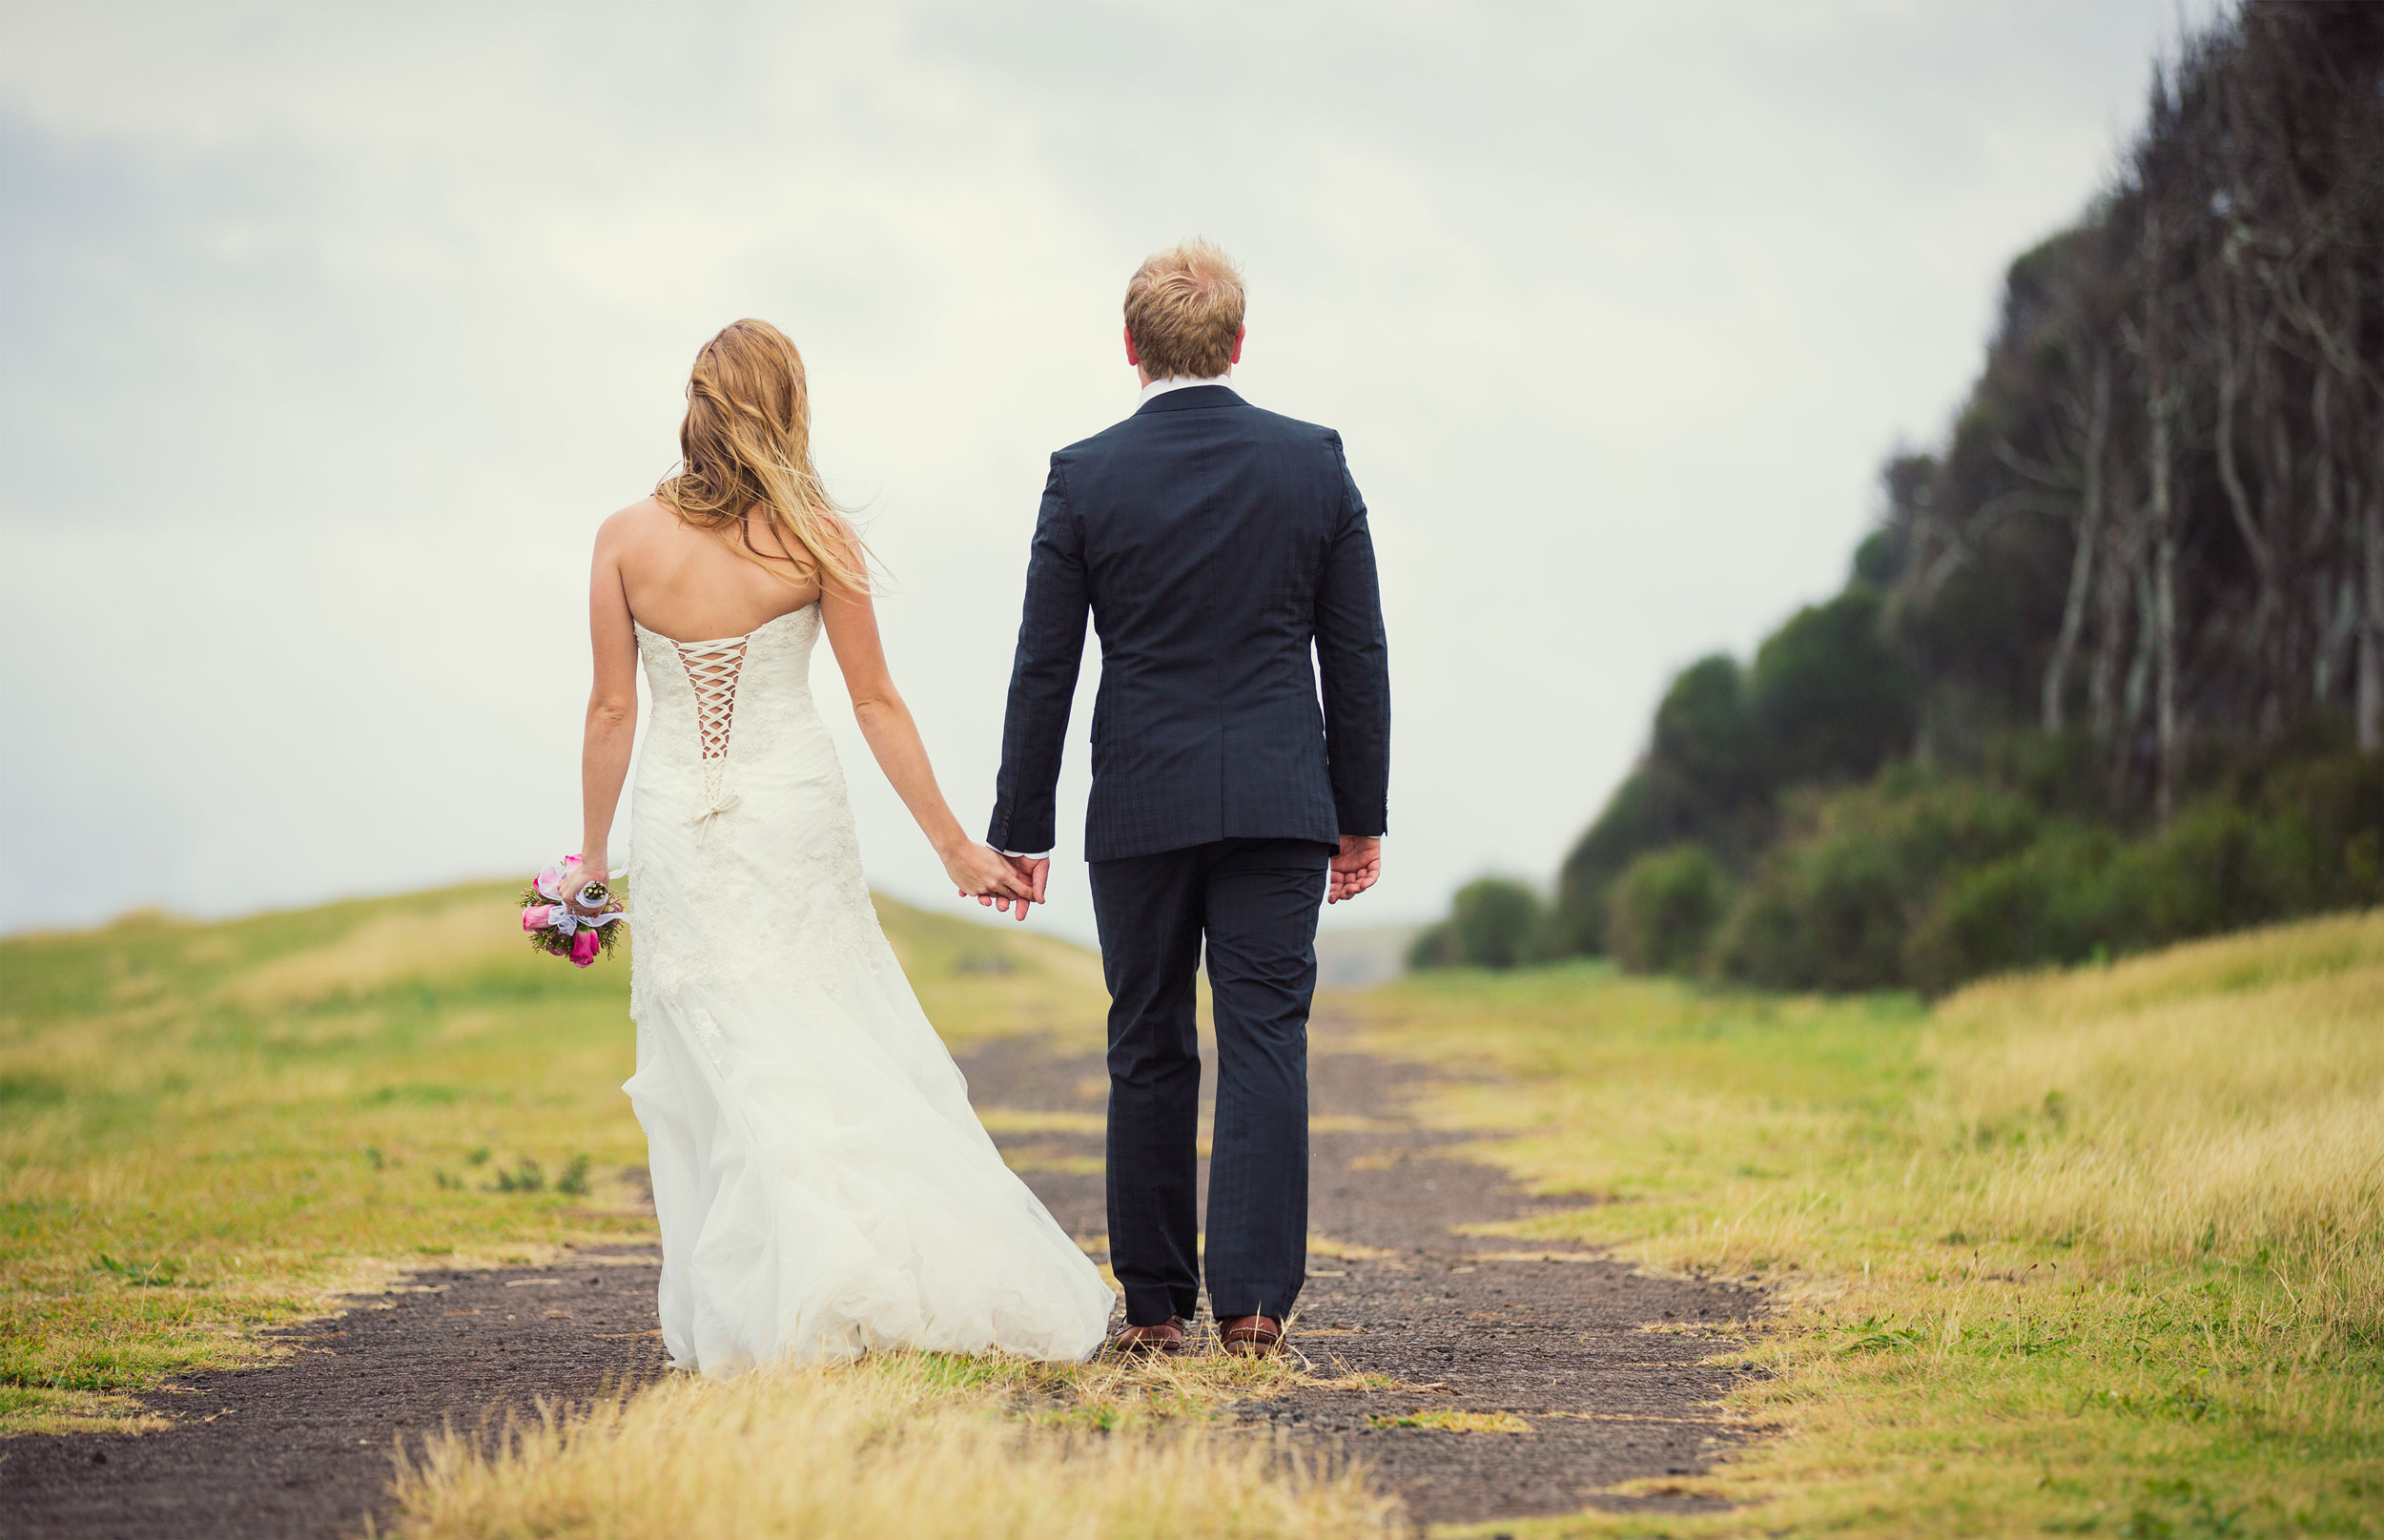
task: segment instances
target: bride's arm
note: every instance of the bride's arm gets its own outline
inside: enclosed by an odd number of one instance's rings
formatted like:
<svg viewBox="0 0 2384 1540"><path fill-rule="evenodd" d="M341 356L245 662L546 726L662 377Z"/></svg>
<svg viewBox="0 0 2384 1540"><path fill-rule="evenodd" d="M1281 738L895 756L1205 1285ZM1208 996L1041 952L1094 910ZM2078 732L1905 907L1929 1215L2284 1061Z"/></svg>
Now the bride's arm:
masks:
<svg viewBox="0 0 2384 1540"><path fill-rule="evenodd" d="M608 840L632 751L637 713L635 672L637 653L634 630L618 566L618 534L611 520L599 531L592 569L589 609L593 661L593 683L586 719L583 757L584 831L581 849L583 868L601 880L609 870Z"/></svg>
<svg viewBox="0 0 2384 1540"><path fill-rule="evenodd" d="M1031 892L1004 858L989 847L969 838L941 793L913 717L890 676L870 595L831 584L820 600L823 622L865 739L882 770L931 842L959 893L972 896L991 895L1006 913L1015 898L1017 917L1024 919Z"/></svg>

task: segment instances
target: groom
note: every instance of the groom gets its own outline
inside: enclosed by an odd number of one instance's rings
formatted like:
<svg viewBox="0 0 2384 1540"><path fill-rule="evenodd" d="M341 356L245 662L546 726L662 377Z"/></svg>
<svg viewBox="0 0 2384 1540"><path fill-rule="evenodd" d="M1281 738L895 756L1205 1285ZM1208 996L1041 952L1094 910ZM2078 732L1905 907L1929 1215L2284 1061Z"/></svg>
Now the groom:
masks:
<svg viewBox="0 0 2384 1540"><path fill-rule="evenodd" d="M989 842L1010 856L1041 902L1055 836L1055 790L1089 613L1102 642L1085 849L1109 993L1108 1220L1113 1267L1126 1296L1122 1351L1180 1351L1200 1293L1196 1141L1201 1068L1195 1026L1195 971L1205 948L1220 1057L1204 1262L1210 1304L1229 1351L1272 1352L1305 1281L1307 1188L1305 1029L1314 985L1318 904L1354 897L1376 882L1386 818L1389 708L1387 649L1367 513L1335 432L1250 406L1227 382L1243 348L1244 296L1240 273L1221 250L1195 239L1146 259L1125 292L1125 352L1143 382L1139 410L1114 427L1054 454L1034 538Z"/></svg>

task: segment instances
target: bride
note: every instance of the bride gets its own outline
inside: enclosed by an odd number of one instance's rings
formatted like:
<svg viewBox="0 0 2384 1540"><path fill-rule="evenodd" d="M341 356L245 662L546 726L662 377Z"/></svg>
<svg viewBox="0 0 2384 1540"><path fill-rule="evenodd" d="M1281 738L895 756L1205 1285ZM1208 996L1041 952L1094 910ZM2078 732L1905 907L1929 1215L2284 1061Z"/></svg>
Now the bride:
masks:
<svg viewBox="0 0 2384 1540"><path fill-rule="evenodd" d="M822 491L810 457L806 372L796 347L771 324L747 318L720 331L696 357L681 437L685 467L648 498L609 517L596 538L591 596L594 677L584 751L584 868L599 874L632 750L641 659L654 708L635 784L627 891L636 914L631 991L638 1067L625 1087L646 1134L664 1255L658 1304L671 1363L715 1375L771 1360L832 1361L889 1346L1081 1359L1101 1344L1114 1298L1095 1267L999 1157L878 926L865 882L841 769L808 687L810 652L825 629L871 750L963 892L1025 914L1030 893L999 854L967 837L940 793L917 730L889 674L873 610L866 549Z"/></svg>

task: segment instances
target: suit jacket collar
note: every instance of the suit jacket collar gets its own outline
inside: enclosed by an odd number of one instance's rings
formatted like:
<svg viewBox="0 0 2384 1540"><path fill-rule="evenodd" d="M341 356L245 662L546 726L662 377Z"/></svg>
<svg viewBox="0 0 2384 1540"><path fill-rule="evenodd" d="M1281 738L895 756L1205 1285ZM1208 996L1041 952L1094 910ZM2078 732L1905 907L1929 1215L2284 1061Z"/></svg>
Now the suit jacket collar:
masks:
<svg viewBox="0 0 2384 1540"><path fill-rule="evenodd" d="M1134 416L1162 412L1245 404L1239 393L1227 386L1216 385L1197 385L1171 390L1156 396L1141 403Z"/></svg>

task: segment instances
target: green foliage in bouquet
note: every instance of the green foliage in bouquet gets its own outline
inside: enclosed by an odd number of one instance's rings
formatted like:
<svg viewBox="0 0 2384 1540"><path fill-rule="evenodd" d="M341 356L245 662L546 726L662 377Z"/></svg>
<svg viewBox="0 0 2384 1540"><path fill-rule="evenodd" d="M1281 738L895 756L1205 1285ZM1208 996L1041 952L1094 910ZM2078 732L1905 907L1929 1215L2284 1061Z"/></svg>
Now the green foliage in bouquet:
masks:
<svg viewBox="0 0 2384 1540"><path fill-rule="evenodd" d="M524 929L533 949L567 960L572 960L574 938L550 926L532 926L525 921ZM600 926L582 926L582 932L593 934L597 937L598 955L608 959L615 947L617 935L627 930L627 924L617 921ZM556 901L545 897L534 882L524 888L520 898L520 907L525 913L533 907L553 905ZM621 907L616 904L610 907L616 911Z"/></svg>

